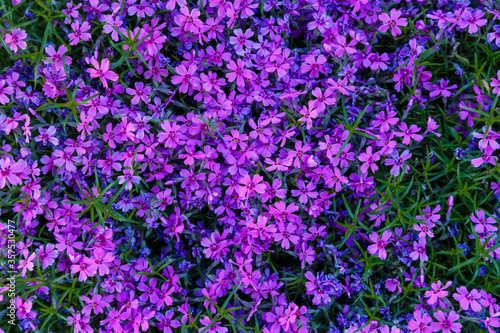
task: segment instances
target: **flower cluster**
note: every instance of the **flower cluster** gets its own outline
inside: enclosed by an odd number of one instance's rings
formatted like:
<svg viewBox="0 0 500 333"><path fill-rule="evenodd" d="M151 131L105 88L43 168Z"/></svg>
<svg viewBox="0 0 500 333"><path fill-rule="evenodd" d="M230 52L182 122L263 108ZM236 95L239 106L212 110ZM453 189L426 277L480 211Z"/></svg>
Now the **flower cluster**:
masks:
<svg viewBox="0 0 500 333"><path fill-rule="evenodd" d="M497 120L500 73L497 67L500 50L500 6L490 1L470 1L265 0L205 1L165 0L86 0L79 3L25 0L13 2L0 16L2 70L0 74L0 218L16 222L17 275L24 288L15 295L17 329L28 332L185 332L354 333L496 332L500 328L498 231L500 191ZM7 254L7 226L0 223L2 254ZM6 332L7 317L0 318L0 333ZM0 302L7 301L1 288Z"/></svg>

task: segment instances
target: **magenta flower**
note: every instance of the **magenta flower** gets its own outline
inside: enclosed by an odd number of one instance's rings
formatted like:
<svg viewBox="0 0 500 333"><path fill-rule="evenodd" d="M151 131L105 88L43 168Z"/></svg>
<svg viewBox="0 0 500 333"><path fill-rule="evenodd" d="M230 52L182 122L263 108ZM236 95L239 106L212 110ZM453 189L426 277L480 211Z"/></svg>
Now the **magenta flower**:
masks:
<svg viewBox="0 0 500 333"><path fill-rule="evenodd" d="M181 326L181 323L177 320L173 320L172 318L174 314L174 310L169 310L164 314L156 311L155 318L158 322L157 325L158 329L163 331L163 333L173 333L172 328L177 328Z"/></svg>
<svg viewBox="0 0 500 333"><path fill-rule="evenodd" d="M457 293L453 294L453 298L460 303L460 307L464 310L468 310L470 305L471 309L476 312L481 312L482 307L478 301L481 299L481 294L475 289L473 289L469 292L465 286L461 286L456 289Z"/></svg>
<svg viewBox="0 0 500 333"><path fill-rule="evenodd" d="M387 279L385 285L385 286L389 291L393 292L397 291L395 290L397 289L399 293L402 292L402 288L400 286L400 282L397 278L395 279Z"/></svg>
<svg viewBox="0 0 500 333"><path fill-rule="evenodd" d="M80 23L77 19L75 22L71 24L71 28L73 29L73 32L68 34L68 36L70 39L70 45L76 45L79 43L80 39L84 41L87 41L91 39L91 34L86 32L90 29L90 24L86 21L84 21L80 27Z"/></svg>
<svg viewBox="0 0 500 333"><path fill-rule="evenodd" d="M390 17L387 13L383 13L379 15L379 19L384 23L379 27L378 31L385 33L390 27L391 31L391 35L396 36L402 34L402 30L398 27L403 26L407 26L407 22L406 18L400 18L402 14L400 10L393 8L390 12Z"/></svg>
<svg viewBox="0 0 500 333"><path fill-rule="evenodd" d="M303 105L302 109L298 112L303 116L296 121L307 123L306 124L306 129L311 129L312 125L313 125L312 120L318 117L319 114L317 109L315 108L314 103L311 99L308 103L308 107L304 106Z"/></svg>
<svg viewBox="0 0 500 333"><path fill-rule="evenodd" d="M483 150L485 150L489 146L492 150L496 150L500 148L500 144L495 140L500 139L500 134L492 130L491 128L484 126L482 129L484 133L484 134L479 133L474 131L473 136L476 138L480 139L478 143L479 148Z"/></svg>
<svg viewBox="0 0 500 333"><path fill-rule="evenodd" d="M245 47L249 48L253 47L254 41L253 43L250 39L254 34L254 33L251 29L247 29L244 34L241 29L237 29L235 30L234 31L234 36L229 37L229 43L233 45L236 51L243 49L243 47Z"/></svg>
<svg viewBox="0 0 500 333"><path fill-rule="evenodd" d="M475 167L478 167L484 164L487 164L496 165L496 161L498 160L498 157L492 155L494 151L493 148L492 148L488 146L484 151L483 156L476 158L471 160L471 164Z"/></svg>
<svg viewBox="0 0 500 333"><path fill-rule="evenodd" d="M500 70L498 70L497 73L497 78L491 78L491 84L490 84L493 88L492 92L497 95L500 95Z"/></svg>
<svg viewBox="0 0 500 333"><path fill-rule="evenodd" d="M212 322L208 316L204 316L200 321L201 324L205 326L199 328L198 333L203 332L209 332L224 333L228 332L228 328L223 327L219 326L222 322L217 322L208 329L207 328Z"/></svg>
<svg viewBox="0 0 500 333"><path fill-rule="evenodd" d="M418 310L415 310L413 314L414 314L414 319L410 320L408 326L409 329L416 333L430 333L434 331L434 329L432 326L432 319L428 314L424 312L422 316L422 311Z"/></svg>
<svg viewBox="0 0 500 333"><path fill-rule="evenodd" d="M240 87L244 86L245 78L248 79L252 78L252 77L254 73L244 67L246 66L245 62L240 59L237 59L237 63L232 60L230 62L227 66L227 68L232 72L230 72L225 75L229 82L232 82L236 80L236 83L238 87Z"/></svg>
<svg viewBox="0 0 500 333"><path fill-rule="evenodd" d="M302 64L301 68L301 72L305 74L306 73L310 72L309 75L312 78L318 78L320 72L324 74L326 74L325 66L324 65L327 61L326 57L322 54L320 54L316 59L314 55L308 55L305 59L305 64Z"/></svg>
<svg viewBox="0 0 500 333"><path fill-rule="evenodd" d="M374 244L371 245L367 248L370 254L379 256L379 258L383 260L387 258L387 255L386 248L389 243L392 236L392 232L389 230L385 230L381 236L379 236L376 232L372 232L372 233L369 237L369 238Z"/></svg>
<svg viewBox="0 0 500 333"><path fill-rule="evenodd" d="M403 139L402 143L406 145L410 144L411 140L412 139L419 142L423 140L423 136L415 133L420 132L421 128L416 125L412 125L408 128L407 123L403 122L399 125L399 129L403 132L395 132L396 137L403 137Z"/></svg>
<svg viewBox="0 0 500 333"><path fill-rule="evenodd" d="M395 177L397 177L398 176L403 168L404 166L404 173L408 173L410 169L410 166L408 165L405 166L405 161L409 159L411 156L411 152L410 154L409 150L405 150L400 157L397 150L393 150L391 156L393 158L386 159L384 162L385 165L389 166L393 165L389 173Z"/></svg>
<svg viewBox="0 0 500 333"><path fill-rule="evenodd" d="M311 198L314 199L318 197L318 192L315 191L317 187L313 184L315 183L310 182L306 185L304 181L301 179L299 179L296 184L298 188L298 190L292 190L291 193L293 197L299 196L299 202L303 204L307 204L309 199L307 198Z"/></svg>
<svg viewBox="0 0 500 333"><path fill-rule="evenodd" d="M458 22L458 26L462 29L468 28L468 34L474 34L478 32L479 28L487 24L489 20L481 18L486 14L479 9L474 9L474 11L468 10L461 16L461 21Z"/></svg>
<svg viewBox="0 0 500 333"><path fill-rule="evenodd" d="M434 315L438 322L432 322L431 327L435 330L433 331L438 331L442 330L442 333L451 333L451 331L458 333L461 332L462 325L455 322L461 317L454 311L452 311L447 314L440 310L439 309Z"/></svg>
<svg viewBox="0 0 500 333"><path fill-rule="evenodd" d="M479 210L476 210L476 215L472 214L471 217L471 221L475 223L477 223L474 227L474 228L477 233L491 232L495 232L499 229L493 225L497 222L491 217L486 218L485 213L483 210Z"/></svg>
<svg viewBox="0 0 500 333"><path fill-rule="evenodd" d="M294 244L298 244L300 237L294 234L297 229L296 225L292 223L287 223L286 225L282 222L278 222L277 225L278 229L273 235L274 241L278 242L281 241L281 246L286 250L290 248L290 242Z"/></svg>
<svg viewBox="0 0 500 333"><path fill-rule="evenodd" d="M372 153L372 148L370 145L366 150L366 152L360 154L358 158L359 161L364 162L366 162L361 165L360 171L364 173L369 172L367 171L371 169L372 172L376 172L378 169L378 167L375 162L381 159L379 153Z"/></svg>
<svg viewBox="0 0 500 333"><path fill-rule="evenodd" d="M93 295L91 300L89 297L85 296L80 296L80 299L84 301L86 304L84 308L82 310L82 314L87 315L85 316L90 316L93 311L95 315L96 314L103 313L104 308L106 308L110 306L110 304L104 300L103 296L99 295Z"/></svg>
<svg viewBox="0 0 500 333"><path fill-rule="evenodd" d="M8 158L0 159L0 189L6 186L7 181L13 186L18 185L22 183L22 178L21 180L20 174L24 172L23 164L19 161L14 163Z"/></svg>
<svg viewBox="0 0 500 333"><path fill-rule="evenodd" d="M10 49L14 52L17 52L19 48L20 49L25 50L27 46L27 44L24 40L27 36L27 32L19 28L17 28L8 33L5 34L4 37L5 42Z"/></svg>
<svg viewBox="0 0 500 333"><path fill-rule="evenodd" d="M431 206L426 206L426 207L422 209L423 215L418 215L417 214L416 219L424 220L425 223L429 224L434 222L434 223L439 221L441 215L436 213L440 212L441 207L442 206L438 205L433 209L431 211Z"/></svg>
<svg viewBox="0 0 500 333"><path fill-rule="evenodd" d="M439 279L436 283L432 283L431 285L431 289L426 291L425 293L425 297L428 297L427 304L431 305L435 303L440 299L445 297L448 295L448 291L444 290L445 289L449 287L452 283L453 282L449 281L443 286L441 286L441 282Z"/></svg>
<svg viewBox="0 0 500 333"><path fill-rule="evenodd" d="M197 69L197 65L192 64L187 68L182 65L176 66L176 71L179 75L172 76L171 80L172 84L177 85L181 84L179 91L182 93L186 93L192 89L197 89L201 86L201 82L199 78L195 76Z"/></svg>
<svg viewBox="0 0 500 333"><path fill-rule="evenodd" d="M257 174L252 177L248 174L241 178L239 182L242 185L238 189L238 193L241 198L249 198L254 196L256 192L262 195L266 191L266 187L265 183L261 183L264 178Z"/></svg>
<svg viewBox="0 0 500 333"><path fill-rule="evenodd" d="M162 143L165 142L164 144L166 148L175 148L179 145L181 145L185 143L184 139L186 139L185 135L181 133L181 126L177 125L176 122L164 121L166 122L160 123L160 125L164 132L160 132L158 135L158 142Z"/></svg>
<svg viewBox="0 0 500 333"><path fill-rule="evenodd" d="M33 259L34 261L36 257L36 253L34 251L30 256L26 251L24 254L24 259L21 259L19 260L18 269L21 269L22 275L25 276L26 276L26 274L27 270L32 271L33 271L34 266Z"/></svg>
<svg viewBox="0 0 500 333"><path fill-rule="evenodd" d="M5 80L1 79L3 80L0 80L0 103L4 105L9 103L10 101L8 96L6 95L13 95L15 91L14 88L13 88L9 86L5 86ZM8 131L6 131L6 134L8 134Z"/></svg>
<svg viewBox="0 0 500 333"><path fill-rule="evenodd" d="M439 84L434 84L431 91L429 95L432 98L439 96L437 95L442 95L442 97L447 98L451 96L453 94L448 90L455 89L459 86L455 84L448 86L449 80L441 79L440 81L439 79Z"/></svg>
<svg viewBox="0 0 500 333"><path fill-rule="evenodd" d="M146 103L148 103L149 102L152 91L151 87L147 86L145 86L143 82L135 82L134 87L135 85L135 89L131 88L126 88L126 93L132 96L131 102L134 106L135 105L139 104L141 100ZM115 79L118 79L117 75ZM103 81L102 77L100 81Z"/></svg>
<svg viewBox="0 0 500 333"><path fill-rule="evenodd" d="M67 65L71 65L72 63L72 58L69 56L64 56L65 53L68 52L67 48L63 45L59 46L58 50L56 51L54 47L55 46L50 45L48 46L47 46L45 50L48 56L49 60L53 62L57 70L59 70L63 69L64 64Z"/></svg>
<svg viewBox="0 0 500 333"><path fill-rule="evenodd" d="M108 88L107 80L113 81L117 81L119 77L115 72L109 70L109 60L103 58L100 65L97 60L93 57L90 59L90 63L93 65L95 69L90 68L86 70L89 73L91 78L99 78L102 83L104 88ZM137 88L137 83L136 86Z"/></svg>
<svg viewBox="0 0 500 333"><path fill-rule="evenodd" d="M424 262L428 260L429 259L426 253L426 239L424 238L419 238L418 243L417 241L413 242L413 247L414 251L409 254L409 257L413 260L417 260L419 258L420 262Z"/></svg>
<svg viewBox="0 0 500 333"><path fill-rule="evenodd" d="M57 258L58 253L53 244L47 244L44 248L43 244L40 248L37 249L38 259L41 263L42 270L43 269L45 269L55 263L55 258Z"/></svg>

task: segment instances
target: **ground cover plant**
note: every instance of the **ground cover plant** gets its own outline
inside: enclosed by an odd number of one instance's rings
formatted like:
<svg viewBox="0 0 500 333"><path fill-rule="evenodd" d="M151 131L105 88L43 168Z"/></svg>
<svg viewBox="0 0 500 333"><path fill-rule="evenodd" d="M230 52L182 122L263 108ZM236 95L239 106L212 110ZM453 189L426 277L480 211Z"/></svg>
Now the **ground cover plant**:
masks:
<svg viewBox="0 0 500 333"><path fill-rule="evenodd" d="M500 46L500 3L495 1L241 0L149 0L57 1L45 0L0 0L0 265L0 332L244 332L248 333L363 332L500 332L500 246L498 236L500 188L499 144Z"/></svg>

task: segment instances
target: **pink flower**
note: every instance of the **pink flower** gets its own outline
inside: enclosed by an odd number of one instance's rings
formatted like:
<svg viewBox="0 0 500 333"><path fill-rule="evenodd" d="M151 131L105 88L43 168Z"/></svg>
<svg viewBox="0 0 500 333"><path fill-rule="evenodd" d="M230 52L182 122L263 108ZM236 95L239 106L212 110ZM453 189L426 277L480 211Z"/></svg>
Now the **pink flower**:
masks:
<svg viewBox="0 0 500 333"><path fill-rule="evenodd" d="M479 27L486 25L489 21L486 19L482 19L485 13L479 9L475 9L473 13L472 11L468 10L462 15L461 20L458 24L460 28L464 29L468 27L468 30L469 34L473 34L479 31Z"/></svg>
<svg viewBox="0 0 500 333"><path fill-rule="evenodd" d="M462 324L455 322L461 317L454 311L450 312L446 315L443 311L439 310L433 315L439 322L432 322L431 327L435 330L433 331L438 331L442 330L442 333L450 333L451 331L459 333L461 330Z"/></svg>
<svg viewBox="0 0 500 333"><path fill-rule="evenodd" d="M290 242L296 244L300 241L300 237L294 234L297 229L297 225L293 223L287 223L286 225L282 222L277 222L278 231L273 234L274 241L278 242L281 241L282 248L286 250L290 248Z"/></svg>
<svg viewBox="0 0 500 333"><path fill-rule="evenodd" d="M413 247L414 251L410 253L409 257L413 260L421 259L419 260L422 262L428 261L428 257L426 253L426 239L424 238L419 238L418 242L413 242Z"/></svg>
<svg viewBox="0 0 500 333"><path fill-rule="evenodd" d="M60 45L57 52L56 51L54 47L55 46L50 45L48 46L47 46L45 50L48 56L49 60L53 62L57 70L59 70L63 69L64 64L68 65L72 64L72 58L69 56L64 56L64 54L68 51L66 47L64 45Z"/></svg>
<svg viewBox="0 0 500 333"><path fill-rule="evenodd" d="M400 293L402 292L402 289L400 285L400 281L396 278L397 279L387 279L385 285L386 288L391 292L395 292L397 288L399 294Z"/></svg>
<svg viewBox="0 0 500 333"><path fill-rule="evenodd" d="M494 151L492 147L487 146L482 156L471 160L471 164L475 167L478 167L484 164L488 163L494 165L496 165L496 161L498 160L498 157L492 155Z"/></svg>
<svg viewBox="0 0 500 333"><path fill-rule="evenodd" d="M379 32L385 33L391 27L391 33L394 37L403 33L399 27L400 26L407 26L407 22L406 18L400 18L401 14L402 14L400 10L393 8L390 12L390 17L387 13L383 13L379 15L379 19L384 23L379 28Z"/></svg>
<svg viewBox="0 0 500 333"><path fill-rule="evenodd" d="M492 150L496 150L500 148L500 144L495 140L500 139L500 134L492 130L491 128L485 126L481 129L483 130L484 134L479 133L475 132L473 134L474 137L480 139L478 143L479 148L483 150L490 146Z"/></svg>
<svg viewBox="0 0 500 333"><path fill-rule="evenodd" d="M163 123L159 123L164 132L158 133L158 142L165 142L165 148L175 148L179 145L184 145L186 137L181 131L181 126L177 125L176 122L165 121Z"/></svg>
<svg viewBox="0 0 500 333"><path fill-rule="evenodd" d="M451 96L453 94L448 90L455 89L459 86L455 84L448 86L449 80L442 79L440 80L439 81L439 85L434 84L431 91L429 95L432 98L436 97L441 94L443 98L447 98Z"/></svg>
<svg viewBox="0 0 500 333"><path fill-rule="evenodd" d="M491 217L486 218L485 213L483 210L476 210L476 215L472 214L471 217L471 221L475 223L477 223L474 227L475 231L478 233L490 232L494 232L498 230L497 226L492 225L496 223L496 221Z"/></svg>
<svg viewBox="0 0 500 333"><path fill-rule="evenodd" d="M248 79L252 78L253 74L253 72L245 68L246 64L244 61L238 58L237 63L232 60L230 62L227 66L227 68L232 72L229 72L225 75L229 82L232 82L236 80L236 83L238 87L243 87L245 83L245 78Z"/></svg>
<svg viewBox="0 0 500 333"><path fill-rule="evenodd" d="M439 300L438 299L446 297L448 295L448 291L443 290L447 288L453 283L449 281L443 286L441 286L441 282L439 279L436 283L432 283L431 285L431 289L425 292L425 297L428 297L427 304L431 305L437 302Z"/></svg>
<svg viewBox="0 0 500 333"><path fill-rule="evenodd" d="M229 37L229 43L236 46L233 48L237 51L243 49L244 46L248 48L249 48L253 47L254 41L253 43L250 39L254 34L254 33L251 29L247 29L244 34L241 29L238 29L234 30L234 36Z"/></svg>
<svg viewBox="0 0 500 333"><path fill-rule="evenodd" d="M372 233L369 237L370 240L375 243L371 245L367 248L370 254L374 255L378 254L379 258L383 260L387 258L386 246L387 246L392 236L392 234L391 230L385 230L382 235L383 236L378 237L380 236L375 232Z"/></svg>
<svg viewBox="0 0 500 333"><path fill-rule="evenodd" d="M266 185L263 183L261 183L264 178L258 174L257 174L252 177L247 174L239 181L241 185L238 190L238 194L243 198L249 198L254 196L256 192L260 194L264 193L266 189Z"/></svg>
<svg viewBox="0 0 500 333"><path fill-rule="evenodd" d="M15 91L13 87L7 86L5 86L5 80L1 79L3 80L0 80L0 103L4 105L9 103L10 101L8 96L6 95L13 95ZM6 130L6 134L9 134L10 130Z"/></svg>
<svg viewBox="0 0 500 333"><path fill-rule="evenodd" d="M14 163L8 158L4 159L0 159L0 189L6 186L7 180L13 186L21 184L23 180L19 176L24 170L23 164L19 161Z"/></svg>
<svg viewBox="0 0 500 333"><path fill-rule="evenodd" d="M308 108L305 106L303 106L299 113L304 116L298 119L299 122L305 122L306 124L306 129L311 129L312 125L313 125L312 120L318 117L318 111L314 106L314 101L310 100L309 100L308 104Z"/></svg>
<svg viewBox="0 0 500 333"><path fill-rule="evenodd" d="M500 312L497 312L491 316L481 320L484 324L488 330L489 333L494 333L498 331L492 329L492 327L498 328L499 326L500 328L500 318L497 318L500 316Z"/></svg>
<svg viewBox="0 0 500 333"><path fill-rule="evenodd" d="M23 40L27 37L27 33L23 30L19 28L17 28L6 34L5 33L4 38L5 42L13 52L17 52L18 48L23 50L27 48L27 43Z"/></svg>
<svg viewBox="0 0 500 333"><path fill-rule="evenodd" d="M57 258L58 253L55 249L55 248L54 244L47 244L44 248L43 244L40 248L37 249L38 259L41 263L42 265L42 269L45 269L55 263L55 258Z"/></svg>
<svg viewBox="0 0 500 333"><path fill-rule="evenodd" d="M310 182L306 185L304 181L301 179L299 179L296 184L299 189L297 190L292 190L291 193L293 197L299 196L299 202L303 204L307 204L308 202L308 197L312 198L314 199L318 197L318 192L315 191L317 187L313 184L315 183Z"/></svg>
<svg viewBox="0 0 500 333"><path fill-rule="evenodd" d="M386 113L382 111L375 115L376 119L371 121L371 125L374 126L379 126L381 132L387 132L390 130L390 126L393 126L397 124L399 120L395 111L388 111L386 115Z"/></svg>
<svg viewBox="0 0 500 333"><path fill-rule="evenodd" d="M425 223L429 224L433 222L438 222L440 218L441 214L436 214L440 211L441 207L442 206L438 205L431 211L431 206L426 206L423 210L422 208L423 215L418 215L417 214L416 219L424 220Z"/></svg>
<svg viewBox="0 0 500 333"><path fill-rule="evenodd" d="M410 166L405 164L406 159L407 160L412 156L409 150L405 150L400 157L397 150L393 150L391 155L392 159L385 159L384 164L388 166L392 165L393 166L390 171L390 175L391 174L395 177L397 177L400 173L400 172L403 168L405 166L404 170L405 174L406 173L410 170Z"/></svg>
<svg viewBox="0 0 500 333"><path fill-rule="evenodd" d="M182 93L187 93L189 89L197 89L201 86L201 82L199 78L195 76L197 69L197 65L192 64L187 68L182 65L176 66L176 72L180 75L172 76L171 80L172 84L177 85L181 84L179 91Z"/></svg>
<svg viewBox="0 0 500 333"><path fill-rule="evenodd" d="M432 319L427 313L423 313L419 310L415 310L414 313L414 319L410 320L408 327L411 330L416 333L430 333L434 331L434 330L431 325L432 325Z"/></svg>
<svg viewBox="0 0 500 333"><path fill-rule="evenodd" d="M70 45L75 45L79 43L80 39L84 41L87 41L91 39L91 34L86 32L90 29L90 24L86 21L84 21L80 27L80 25L79 21L75 21L75 22L71 24L71 28L72 28L74 32L67 34L70 39Z"/></svg>
<svg viewBox="0 0 500 333"><path fill-rule="evenodd" d="M420 232L418 236L420 238L424 238L427 236L428 236L433 239L434 235L431 229L435 226L435 224L431 222L427 224L415 224L413 227L413 229Z"/></svg>
<svg viewBox="0 0 500 333"><path fill-rule="evenodd" d="M321 53L316 60L314 55L308 55L305 59L305 64L302 64L301 68L301 72L305 74L306 73L310 72L309 75L312 78L318 78L319 76L319 72L326 74L326 72L324 64L327 60L325 56Z"/></svg>
<svg viewBox="0 0 500 333"><path fill-rule="evenodd" d="M378 167L375 162L379 160L380 160L380 155L377 153L372 154L372 148L370 145L366 150L366 152L360 154L358 158L359 161L364 162L366 162L361 165L361 172L366 173L370 168L372 172L376 172L378 169Z"/></svg>
<svg viewBox="0 0 500 333"><path fill-rule="evenodd" d="M498 304L497 303L497 299L492 296L492 294L490 294L483 290L479 290L482 297L480 300L480 304L484 307L488 308L489 307L490 314L494 314L500 310L500 305Z"/></svg>
<svg viewBox="0 0 500 333"><path fill-rule="evenodd" d="M218 326L222 323L220 321L211 326L209 329L207 328L212 322L208 316L206 316L200 320L200 323L205 326L204 327L199 328L198 333L203 332L225 333L228 332L228 328Z"/></svg>
<svg viewBox="0 0 500 333"><path fill-rule="evenodd" d="M34 252L30 255L28 257L28 253L26 251L24 254L24 259L19 260L18 270L20 268L22 271L22 275L25 276L27 270L32 271L33 271L34 265L34 263L32 262L36 257L36 253Z"/></svg>
<svg viewBox="0 0 500 333"><path fill-rule="evenodd" d="M151 87L147 86L145 86L143 82L135 82L134 87L135 85L135 89L131 88L126 88L126 93L132 96L131 102L134 106L135 105L139 104L141 100L146 103L148 103L149 102L152 91ZM102 77L100 81L103 81ZM118 79L117 76L116 79Z"/></svg>
<svg viewBox="0 0 500 333"><path fill-rule="evenodd" d="M465 311L469 309L469 305L473 311L477 312L481 312L482 307L478 301L481 297L481 295L476 289L472 289L470 293L464 285L456 289L457 293L453 294L453 298L460 303L460 307Z"/></svg>
<svg viewBox="0 0 500 333"><path fill-rule="evenodd" d="M398 137L403 137L403 139L402 143L406 145L410 144L411 140L412 139L416 141L422 141L423 137L422 135L416 134L418 132L422 129L416 125L412 125L408 128L407 123L403 122L399 125L399 129L403 132L397 132L394 134Z"/></svg>
<svg viewBox="0 0 500 333"><path fill-rule="evenodd" d="M330 188L334 187L336 192L340 192L342 188L342 183L348 184L348 178L342 175L340 170L336 167L333 168L333 174L330 168L326 172L329 177L325 176L325 186Z"/></svg>
<svg viewBox="0 0 500 333"><path fill-rule="evenodd" d="M99 295L93 295L91 300L89 297L85 296L80 296L80 299L84 301L86 304L84 308L82 310L82 314L87 315L85 316L90 316L93 311L95 315L96 314L103 313L103 309L110 306L109 303L104 300L103 296Z"/></svg>
<svg viewBox="0 0 500 333"><path fill-rule="evenodd" d="M102 83L104 88L109 88L106 80L117 81L119 77L115 72L109 70L109 60L103 58L100 65L97 60L93 57L90 59L90 63L94 66L95 69L90 68L86 70L90 75L91 78L99 78Z"/></svg>
<svg viewBox="0 0 500 333"><path fill-rule="evenodd" d="M490 85L495 88L491 91L495 94L498 95L500 95L500 70L498 70L497 73L497 78L491 78L491 82L492 81Z"/></svg>

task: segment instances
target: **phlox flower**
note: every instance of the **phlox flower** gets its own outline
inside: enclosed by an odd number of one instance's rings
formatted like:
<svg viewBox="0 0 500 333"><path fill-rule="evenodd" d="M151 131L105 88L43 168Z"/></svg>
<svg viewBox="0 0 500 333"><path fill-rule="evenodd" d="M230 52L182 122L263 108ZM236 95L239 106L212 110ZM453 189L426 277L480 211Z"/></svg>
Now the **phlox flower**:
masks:
<svg viewBox="0 0 500 333"><path fill-rule="evenodd" d="M440 284L442 284L440 280L439 279L436 283L432 283L431 285L431 289L426 291L424 296L428 298L427 303L427 304L431 305L435 303L440 299L445 297L448 295L448 291L444 290L445 289L449 287L452 283L453 282L449 281L443 286Z"/></svg>
<svg viewBox="0 0 500 333"><path fill-rule="evenodd" d="M474 34L478 32L479 28L487 24L489 20L481 18L486 14L479 9L474 9L474 11L468 10L462 15L461 19L462 20L458 22L458 26L462 29L468 28L468 34Z"/></svg>
<svg viewBox="0 0 500 333"><path fill-rule="evenodd" d="M491 232L495 232L499 229L493 224L496 224L496 221L491 217L486 217L484 212L485 211L477 209L475 215L474 212L471 216L471 221L475 223L474 228L477 233Z"/></svg>
<svg viewBox="0 0 500 333"><path fill-rule="evenodd" d="M396 137L403 137L403 139L402 143L406 145L410 144L412 139L418 142L423 140L423 136L419 134L416 133L422 129L416 125L412 124L408 129L408 125L404 122L403 122L399 125L399 130L400 128L401 132L395 132Z"/></svg>
<svg viewBox="0 0 500 333"><path fill-rule="evenodd" d="M430 333L434 331L434 327L433 329L432 324L433 323L432 319L428 314L424 312L423 315L421 310L416 310L412 313L414 314L414 319L410 320L408 327L414 333Z"/></svg>
<svg viewBox="0 0 500 333"><path fill-rule="evenodd" d="M369 172L367 171L371 169L372 172L376 172L378 170L378 166L375 162L379 160L380 160L380 156L378 152L374 153L372 151L372 147L370 146L365 150L367 151L362 153L358 156L358 160L365 163L362 164L360 170L364 173Z"/></svg>
<svg viewBox="0 0 500 333"><path fill-rule="evenodd" d="M0 189L6 186L7 181L13 186L21 184L22 182L20 175L24 170L23 164L19 161L15 162L8 158L4 159L0 159Z"/></svg>
<svg viewBox="0 0 500 333"><path fill-rule="evenodd" d="M80 26L80 23L77 19L75 22L71 24L71 28L73 29L73 32L68 34L68 36L70 39L70 45L76 45L81 41L79 40L87 41L91 39L91 34L86 32L90 29L90 24L86 21L84 21Z"/></svg>
<svg viewBox="0 0 500 333"><path fill-rule="evenodd" d="M17 52L19 48L23 50L27 48L27 44L24 40L27 36L27 35L26 31L21 29L22 28L17 28L8 33L7 32L4 36L5 43L10 47L8 48L14 52Z"/></svg>
<svg viewBox="0 0 500 333"><path fill-rule="evenodd" d="M106 58L101 60L100 64L93 56L90 60L90 62L94 67L95 69L90 68L86 70L90 75L91 78L99 78L101 81L104 88L108 88L107 80L113 81L117 81L119 77L115 72L109 70L109 60ZM137 82L136 85L137 88Z"/></svg>
<svg viewBox="0 0 500 333"><path fill-rule="evenodd" d="M407 18L401 18L401 11L394 8L390 12L390 17L387 13L383 13L379 15L379 19L384 23L379 27L379 32L385 33L390 27L391 31L391 35L396 36L402 34L400 26L408 26Z"/></svg>
<svg viewBox="0 0 500 333"><path fill-rule="evenodd" d="M453 293L453 298L460 303L460 307L465 311L469 309L469 307L476 312L481 312L482 307L478 301L481 299L481 294L475 289L473 289L469 292L465 286L461 286L456 289L457 293Z"/></svg>
<svg viewBox="0 0 500 333"><path fill-rule="evenodd" d="M387 258L387 255L386 248L389 243L392 236L392 232L389 230L385 230L381 236L380 236L374 231L369 237L369 238L374 244L371 245L367 248L370 254L379 256L379 258L383 260Z"/></svg>
<svg viewBox="0 0 500 333"><path fill-rule="evenodd" d="M410 169L410 166L408 165L405 166L405 161L409 159L412 156L409 150L405 150L399 157L399 155L397 150L393 150L391 156L393 158L389 158L384 161L384 164L388 166L392 166L391 171L390 169L390 174L396 177L399 175L402 170L406 173L408 173ZM404 171L403 169L404 166Z"/></svg>
<svg viewBox="0 0 500 333"><path fill-rule="evenodd" d="M447 314L440 310L433 314L437 321L431 324L432 328L436 331L442 331L442 333L451 333L452 331L457 333L461 332L462 325L455 322L461 317L454 311L447 313Z"/></svg>
<svg viewBox="0 0 500 333"><path fill-rule="evenodd" d="M417 260L418 259L422 262L428 261L428 257L426 253L426 239L424 238L419 238L418 243L417 241L413 242L413 247L414 251L410 253L409 257L413 260Z"/></svg>
<svg viewBox="0 0 500 333"><path fill-rule="evenodd" d="M311 129L312 125L313 125L312 120L318 117L318 111L319 110L314 107L314 102L310 100L308 103L308 107L304 106L303 105L302 109L298 112L303 116L297 120L300 122L305 122L306 124L306 129Z"/></svg>

